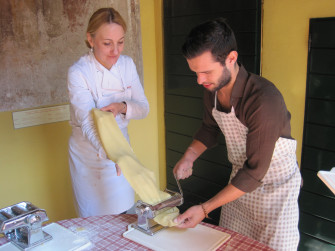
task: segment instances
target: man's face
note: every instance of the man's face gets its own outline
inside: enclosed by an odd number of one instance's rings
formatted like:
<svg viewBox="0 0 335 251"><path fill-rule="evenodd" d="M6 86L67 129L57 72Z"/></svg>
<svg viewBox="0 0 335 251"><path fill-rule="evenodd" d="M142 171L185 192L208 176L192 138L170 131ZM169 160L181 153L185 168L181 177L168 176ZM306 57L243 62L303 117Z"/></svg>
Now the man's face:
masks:
<svg viewBox="0 0 335 251"><path fill-rule="evenodd" d="M221 63L214 60L211 52L207 51L196 57L191 59L187 59L188 65L189 63L189 68L197 74L197 81L199 85L201 85L209 91L214 92L220 89L228 84L231 80L231 73L227 67L222 65Z"/></svg>

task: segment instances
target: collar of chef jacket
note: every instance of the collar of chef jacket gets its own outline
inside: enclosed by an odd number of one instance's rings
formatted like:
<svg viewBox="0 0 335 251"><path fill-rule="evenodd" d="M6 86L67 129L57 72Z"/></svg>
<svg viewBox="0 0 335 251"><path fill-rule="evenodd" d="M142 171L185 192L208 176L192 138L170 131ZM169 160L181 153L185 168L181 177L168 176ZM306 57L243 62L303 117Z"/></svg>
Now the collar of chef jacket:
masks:
<svg viewBox="0 0 335 251"><path fill-rule="evenodd" d="M110 70L107 69L97 61L93 53L91 52L90 51L90 55L93 59L95 63L98 72L99 71L103 75L101 87L104 89L111 91L124 91L123 81L122 80L121 73L118 66L118 61L114 64Z"/></svg>

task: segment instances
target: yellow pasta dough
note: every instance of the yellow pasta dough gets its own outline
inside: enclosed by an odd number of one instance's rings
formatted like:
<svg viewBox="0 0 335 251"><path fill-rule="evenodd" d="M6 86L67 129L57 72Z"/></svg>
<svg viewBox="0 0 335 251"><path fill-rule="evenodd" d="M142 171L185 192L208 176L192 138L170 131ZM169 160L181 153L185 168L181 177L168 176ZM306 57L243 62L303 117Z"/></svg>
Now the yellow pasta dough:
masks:
<svg viewBox="0 0 335 251"><path fill-rule="evenodd" d="M98 109L93 109L92 111L93 117L100 139L109 159L118 164L127 180L143 202L153 205L165 200L172 196L171 195L158 189L153 171L150 170L142 165L136 156L117 124L113 114L108 112L104 112ZM172 226L176 225L172 220L179 215L179 210L175 207L158 214L154 220L158 223L164 226Z"/></svg>

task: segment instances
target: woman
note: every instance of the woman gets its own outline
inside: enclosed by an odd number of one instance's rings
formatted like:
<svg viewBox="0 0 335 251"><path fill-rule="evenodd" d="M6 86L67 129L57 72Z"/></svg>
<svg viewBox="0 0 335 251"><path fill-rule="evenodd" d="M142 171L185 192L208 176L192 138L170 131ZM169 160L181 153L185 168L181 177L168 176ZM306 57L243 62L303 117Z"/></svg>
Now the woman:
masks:
<svg viewBox="0 0 335 251"><path fill-rule="evenodd" d="M131 58L121 54L124 48L126 25L119 13L114 8L103 8L96 11L90 18L87 29L87 45L90 49L89 53L80 58L69 70L68 77L68 85L71 107L70 112L71 116L70 123L72 127L72 134L69 141L69 162L73 188L77 206L80 217L109 214L120 214L130 209L134 203L134 192L116 164L107 158L96 131L91 113L92 108L96 108L113 113L118 124L124 136L129 141L127 126L130 119L141 119L146 117L149 111L149 106L137 73L135 64Z"/></svg>

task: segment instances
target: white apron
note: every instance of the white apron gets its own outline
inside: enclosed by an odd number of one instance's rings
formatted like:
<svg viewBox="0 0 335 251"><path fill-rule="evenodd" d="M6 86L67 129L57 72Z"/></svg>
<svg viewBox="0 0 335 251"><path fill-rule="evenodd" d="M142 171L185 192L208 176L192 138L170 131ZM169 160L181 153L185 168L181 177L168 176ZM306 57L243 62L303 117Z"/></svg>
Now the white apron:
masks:
<svg viewBox="0 0 335 251"><path fill-rule="evenodd" d="M70 169L72 180L72 184L77 205L77 209L80 217L85 217L98 215L115 214L119 214L127 210L133 206L134 202L134 192L133 190L123 175L117 176L115 167L115 163L108 159L100 157L98 152L84 136L80 127L74 127L69 142L69 157ZM98 70L95 74L102 74L101 76L97 76L93 79L101 79L102 83L96 83L98 97L95 102L97 108L101 108L108 105L113 102L120 102L130 99L131 91L124 86L120 72L115 65L110 72L96 64ZM129 137L127 131L127 127L120 128L129 143ZM120 126L122 118L118 114L116 120Z"/></svg>
<svg viewBox="0 0 335 251"><path fill-rule="evenodd" d="M296 160L296 141L291 139L279 138L276 143L270 166L265 176L262 181L263 184L251 193L247 193L238 199L223 206L221 211L220 226L228 228L266 244L277 251L285 251L296 250L299 242L298 219L299 221L298 197L300 189L301 177L299 169ZM230 113L221 112L216 109L216 103L217 99L215 96L215 106L212 111L214 117L225 137L229 160L232 164L231 180L242 166L246 159L246 141L248 130L238 119L235 114L233 106Z"/></svg>

